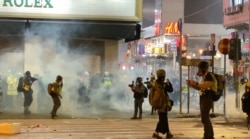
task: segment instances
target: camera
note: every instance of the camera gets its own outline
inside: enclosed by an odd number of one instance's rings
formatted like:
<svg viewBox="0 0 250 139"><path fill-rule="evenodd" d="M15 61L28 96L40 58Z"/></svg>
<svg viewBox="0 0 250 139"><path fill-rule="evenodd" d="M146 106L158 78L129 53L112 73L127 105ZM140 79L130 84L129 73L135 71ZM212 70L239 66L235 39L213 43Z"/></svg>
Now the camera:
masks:
<svg viewBox="0 0 250 139"><path fill-rule="evenodd" d="M168 79L167 78L165 83L164 81L164 84L169 85L170 84L170 80Z"/></svg>
<svg viewBox="0 0 250 139"><path fill-rule="evenodd" d="M132 83L127 86L131 87L134 87L134 81L132 81Z"/></svg>
<svg viewBox="0 0 250 139"><path fill-rule="evenodd" d="M146 78L146 82L143 83L147 85L150 84L149 78Z"/></svg>

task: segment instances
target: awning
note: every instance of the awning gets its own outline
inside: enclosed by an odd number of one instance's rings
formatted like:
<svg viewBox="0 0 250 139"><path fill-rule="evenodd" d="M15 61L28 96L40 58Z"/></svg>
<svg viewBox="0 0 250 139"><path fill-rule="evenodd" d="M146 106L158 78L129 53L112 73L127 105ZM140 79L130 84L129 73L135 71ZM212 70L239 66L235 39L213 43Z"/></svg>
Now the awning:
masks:
<svg viewBox="0 0 250 139"><path fill-rule="evenodd" d="M93 21L70 21L48 20L27 20L19 19L21 20L15 19L16 20L6 19L0 19L0 35L23 35L26 29L28 29L34 33L35 34L46 35L50 35L54 33L56 33L60 35L64 35L72 37L90 38L95 39L107 39L118 40L128 38L132 38L135 36L136 28L136 24L138 23L122 22L115 22Z"/></svg>

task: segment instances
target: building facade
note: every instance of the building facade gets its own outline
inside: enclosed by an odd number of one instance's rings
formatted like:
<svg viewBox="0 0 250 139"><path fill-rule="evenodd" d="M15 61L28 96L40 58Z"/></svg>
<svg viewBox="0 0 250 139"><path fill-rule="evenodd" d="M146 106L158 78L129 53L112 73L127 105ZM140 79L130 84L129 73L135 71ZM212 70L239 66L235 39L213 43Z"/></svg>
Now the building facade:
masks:
<svg viewBox="0 0 250 139"><path fill-rule="evenodd" d="M172 65L166 67L176 69L178 69L178 59L176 59L177 54L177 49L179 45L180 39L180 35L179 26L178 22L181 20L181 32L183 36L182 43L182 50L186 50L186 56L193 58L199 59L201 55L200 52L206 50L210 49L211 39L211 34L215 34L215 49L218 50L218 43L222 38L227 37L228 39L230 32L233 30L224 28L223 23L222 1L213 0L211 1L201 2L198 0L184 0L186 1L178 0L173 1L169 0L156 0L154 5L155 9L154 13L155 15L154 19L155 21L153 25L143 26L142 39L145 39L142 41L138 41L135 47L139 47L142 42L145 46L145 50L149 50L149 52L145 51L146 55L153 55L158 54L153 50L159 49L160 54L168 58L166 59L171 59L166 65ZM218 59L216 62L216 66L219 70L220 73L223 68L224 62L222 55L218 51ZM140 56L139 51L135 51L131 54L138 55L134 57ZM124 57L120 57L120 61L122 61ZM230 65L228 60L226 65ZM150 68L154 73L154 68ZM123 48L127 46L122 46ZM127 51L125 48L125 52Z"/></svg>
<svg viewBox="0 0 250 139"><path fill-rule="evenodd" d="M233 29L237 32L238 36L238 37L241 41L240 52L241 50L241 59L237 65L236 65L238 68L234 70L237 71L242 75L248 77L249 75L249 53L250 49L249 40L250 39L249 28L250 17L249 10L250 5L249 0L244 0L240 1L234 0L229 0L227 1L223 1L223 26L228 29ZM232 61L231 59L231 61L235 63L235 61Z"/></svg>
<svg viewBox="0 0 250 139"><path fill-rule="evenodd" d="M53 69L59 68L69 72L73 69L77 69L76 72L91 71L91 74L100 74L105 72L103 71L113 71L117 68L118 50L118 40L126 38L133 38L136 24L141 21L142 17L141 13L142 5L142 0L127 0L115 1L111 0L97 1L78 1L64 0L59 2L57 1L35 1L31 0L21 1L16 1L0 0L0 39L1 65L2 63L1 70L6 71L9 69L16 69L16 72L22 72L26 70L30 70L37 74L44 75L45 70L55 72ZM63 67L68 64L67 68ZM17 60L10 60L12 59L19 59Z"/></svg>

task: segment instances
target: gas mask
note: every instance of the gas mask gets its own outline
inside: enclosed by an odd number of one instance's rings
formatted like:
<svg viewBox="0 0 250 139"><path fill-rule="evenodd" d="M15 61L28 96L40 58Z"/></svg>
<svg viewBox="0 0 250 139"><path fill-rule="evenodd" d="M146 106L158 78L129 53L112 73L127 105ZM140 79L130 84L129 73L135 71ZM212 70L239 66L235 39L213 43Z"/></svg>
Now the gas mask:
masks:
<svg viewBox="0 0 250 139"><path fill-rule="evenodd" d="M158 79L160 82L164 82L165 80L165 76L160 76L162 77L158 77Z"/></svg>
<svg viewBox="0 0 250 139"><path fill-rule="evenodd" d="M197 76L201 76L200 77L204 75L205 74L204 70L200 69L199 69L197 73Z"/></svg>
<svg viewBox="0 0 250 139"><path fill-rule="evenodd" d="M136 85L141 85L142 84L142 80L138 80L136 83Z"/></svg>
<svg viewBox="0 0 250 139"><path fill-rule="evenodd" d="M138 85L142 84L142 78L140 78L138 77L136 81L136 85Z"/></svg>
<svg viewBox="0 0 250 139"><path fill-rule="evenodd" d="M205 61L201 61L198 65L198 69L197 76L204 76L206 72L209 67L209 63Z"/></svg>

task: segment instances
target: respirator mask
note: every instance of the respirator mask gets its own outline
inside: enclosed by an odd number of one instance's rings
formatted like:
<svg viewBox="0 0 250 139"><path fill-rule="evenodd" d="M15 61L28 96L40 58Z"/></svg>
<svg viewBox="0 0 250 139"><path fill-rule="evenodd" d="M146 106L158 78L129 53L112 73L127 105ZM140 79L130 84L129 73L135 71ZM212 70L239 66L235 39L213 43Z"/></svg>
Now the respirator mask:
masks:
<svg viewBox="0 0 250 139"><path fill-rule="evenodd" d="M200 67L197 73L197 76L201 76L200 77L204 75L205 74L205 70L204 69L200 69Z"/></svg>

